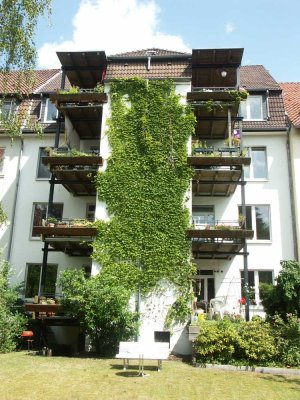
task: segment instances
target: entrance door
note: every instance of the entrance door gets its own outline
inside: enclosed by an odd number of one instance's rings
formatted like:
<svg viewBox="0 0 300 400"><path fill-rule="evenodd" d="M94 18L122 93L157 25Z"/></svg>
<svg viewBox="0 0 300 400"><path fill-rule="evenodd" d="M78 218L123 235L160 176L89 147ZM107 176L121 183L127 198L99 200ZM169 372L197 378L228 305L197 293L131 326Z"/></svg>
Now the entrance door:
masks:
<svg viewBox="0 0 300 400"><path fill-rule="evenodd" d="M196 298L197 296L197 302L200 303L200 307L207 310L209 305L210 300L215 297L215 287L214 274L213 270L199 270L197 275L196 278L194 291L195 295Z"/></svg>

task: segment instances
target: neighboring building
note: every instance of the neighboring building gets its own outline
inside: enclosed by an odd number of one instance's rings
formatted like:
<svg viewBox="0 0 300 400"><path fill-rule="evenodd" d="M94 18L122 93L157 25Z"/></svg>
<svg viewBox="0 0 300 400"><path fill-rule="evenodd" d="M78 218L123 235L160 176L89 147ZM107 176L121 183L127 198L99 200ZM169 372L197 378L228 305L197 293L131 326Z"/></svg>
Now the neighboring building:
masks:
<svg viewBox="0 0 300 400"><path fill-rule="evenodd" d="M290 83L282 83L280 84L282 91L283 99L288 121L287 146L289 157L291 180L291 191L293 192L292 203L292 218L294 222L294 231L295 259L299 260L300 248L300 173L300 82L292 82Z"/></svg>
<svg viewBox="0 0 300 400"><path fill-rule="evenodd" d="M16 272L14 282L25 281L25 299L32 299L34 295L59 293L57 274L66 267L85 268L87 273L95 274L100 269L90 258L92 248L88 245L96 234L96 229L75 227L73 219L108 219L105 204L96 200L96 190L91 180L99 167L104 169L110 152L105 133L110 110L109 86L112 79L138 76L147 79L171 78L183 101L193 105L197 119L195 134L187 144L189 149L188 164L195 168L190 195L191 228L186 232L192 243L193 257L198 269L194 294L204 310L213 298L218 298L223 312L246 313L240 300L243 296L242 286L247 275L250 288L250 317L255 314L264 315L259 296L259 282L273 282L280 269L280 260L294 258L288 158L286 149L287 129L280 86L262 66L240 66L244 49L229 49L195 50L190 54L153 49L106 57L104 52L57 53L62 65L62 71L36 71L37 75L47 76L24 102L31 105L29 113L40 118L41 123L48 125L43 139L36 138L28 131L11 146L9 138L2 137L0 146L4 155L2 170L1 198L11 224L2 228L1 245ZM164 317L175 299L172 293L167 292L165 299L151 299L156 315L144 314L141 332L142 339L153 340L154 332L164 331ZM171 334L171 348L178 353L188 353L190 349L187 334L183 326ZM92 93L88 90L71 95L60 95L54 90L64 87L65 83L85 89L93 89L99 82L104 85L104 93ZM227 90L248 90L250 96L239 107ZM65 223L65 227L42 226L49 213ZM70 157L67 150L74 149L85 152L92 151L94 157ZM65 157L56 157L45 152L46 147L59 148ZM56 112L49 100L49 96L63 118L55 122ZM5 112L12 111L13 103L5 103Z"/></svg>

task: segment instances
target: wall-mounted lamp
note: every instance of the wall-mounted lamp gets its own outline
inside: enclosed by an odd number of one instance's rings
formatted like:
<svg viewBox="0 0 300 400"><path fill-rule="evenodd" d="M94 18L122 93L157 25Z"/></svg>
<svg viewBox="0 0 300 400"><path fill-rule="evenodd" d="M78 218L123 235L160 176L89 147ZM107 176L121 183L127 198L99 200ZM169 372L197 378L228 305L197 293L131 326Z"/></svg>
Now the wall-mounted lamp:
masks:
<svg viewBox="0 0 300 400"><path fill-rule="evenodd" d="M222 78L226 78L227 75L227 71L226 70L222 70L221 73Z"/></svg>

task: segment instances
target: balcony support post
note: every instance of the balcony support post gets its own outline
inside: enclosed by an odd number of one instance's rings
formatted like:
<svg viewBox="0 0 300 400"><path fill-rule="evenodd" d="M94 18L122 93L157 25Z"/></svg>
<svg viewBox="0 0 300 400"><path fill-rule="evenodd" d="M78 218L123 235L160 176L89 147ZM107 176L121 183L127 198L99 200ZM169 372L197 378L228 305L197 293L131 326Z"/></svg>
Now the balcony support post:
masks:
<svg viewBox="0 0 300 400"><path fill-rule="evenodd" d="M49 244L44 241L43 254L43 259L41 269L40 281L39 296L44 295L46 276L47 264L48 258ZM47 213L46 217L52 216L53 210L53 204L55 181L55 175L51 172L50 185ZM59 147L59 141L61 129L61 123L62 115L59 111L56 123L56 132L55 137L54 148ZM64 70L63 72L62 70L61 83L60 89L64 89L65 85L65 79L66 75Z"/></svg>

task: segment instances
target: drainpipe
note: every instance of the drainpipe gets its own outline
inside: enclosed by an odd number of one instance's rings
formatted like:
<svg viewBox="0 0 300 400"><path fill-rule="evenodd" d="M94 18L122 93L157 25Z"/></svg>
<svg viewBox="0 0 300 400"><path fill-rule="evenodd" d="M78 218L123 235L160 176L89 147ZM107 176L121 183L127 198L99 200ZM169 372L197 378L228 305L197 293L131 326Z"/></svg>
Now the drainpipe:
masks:
<svg viewBox="0 0 300 400"><path fill-rule="evenodd" d="M292 126L290 121L288 118L287 137L286 146L287 152L288 170L289 182L290 202L291 206L292 226L293 244L294 250L294 254L295 260L299 261L298 246L298 238L296 224L297 224L296 217L296 212L294 194L294 185L292 171L292 162L291 155L290 136L291 128Z"/></svg>
<svg viewBox="0 0 300 400"><path fill-rule="evenodd" d="M16 183L14 198L13 203L12 215L11 222L11 226L8 244L7 259L7 260L10 264L11 261L11 253L13 237L15 225L15 218L17 202L18 198L19 186L20 182L21 164L21 160L23 152L24 144L22 137L20 140L21 142L20 150L19 154L17 170Z"/></svg>

